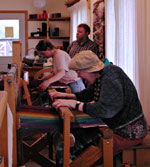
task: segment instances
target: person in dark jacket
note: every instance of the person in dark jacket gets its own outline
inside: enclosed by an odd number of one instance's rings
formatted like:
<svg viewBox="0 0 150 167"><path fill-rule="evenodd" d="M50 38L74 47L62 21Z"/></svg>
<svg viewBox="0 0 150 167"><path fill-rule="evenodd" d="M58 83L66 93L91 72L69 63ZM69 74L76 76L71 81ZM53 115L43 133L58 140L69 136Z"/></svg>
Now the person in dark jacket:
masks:
<svg viewBox="0 0 150 167"><path fill-rule="evenodd" d="M49 95L54 99L60 97L68 97L72 99L56 99L53 104L54 107L57 108L61 106L67 106L70 108L76 109L80 111L88 114L92 117L101 119L113 132L114 146L114 155L130 147L141 143L143 139L147 133L147 123L143 113L142 108L136 89L134 85L130 79L120 67L110 64L104 67L103 62L98 58L96 54L89 50L85 51L82 51L75 55L72 59L69 65L69 68L76 71L80 77L86 80L89 86L87 88L80 92L72 94L69 94L57 92L50 92Z"/></svg>

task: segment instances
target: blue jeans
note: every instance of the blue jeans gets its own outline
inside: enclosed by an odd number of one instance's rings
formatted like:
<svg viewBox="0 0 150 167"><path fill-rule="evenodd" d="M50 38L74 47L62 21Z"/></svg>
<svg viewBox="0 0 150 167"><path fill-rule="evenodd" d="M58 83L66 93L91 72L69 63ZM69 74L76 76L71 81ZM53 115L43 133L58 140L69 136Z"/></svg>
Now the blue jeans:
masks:
<svg viewBox="0 0 150 167"><path fill-rule="evenodd" d="M71 89L72 93L74 93L82 91L84 88L85 90L85 86L81 78L80 79L74 82L72 82L68 84Z"/></svg>

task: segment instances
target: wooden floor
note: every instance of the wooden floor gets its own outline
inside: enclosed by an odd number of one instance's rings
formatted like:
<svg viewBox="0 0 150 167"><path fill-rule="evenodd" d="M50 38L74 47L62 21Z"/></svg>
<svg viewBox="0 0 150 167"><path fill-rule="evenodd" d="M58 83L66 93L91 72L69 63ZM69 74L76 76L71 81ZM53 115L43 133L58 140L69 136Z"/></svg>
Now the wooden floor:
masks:
<svg viewBox="0 0 150 167"><path fill-rule="evenodd" d="M29 163L25 164L25 167L42 167L36 163L32 162L27 162ZM117 167L121 167L121 163L119 161L116 166ZM103 165L99 166L96 167L103 167Z"/></svg>
<svg viewBox="0 0 150 167"><path fill-rule="evenodd" d="M27 163L26 162L25 167L41 167L41 166L34 162L31 161ZM116 166L113 167L121 167L121 162L117 157L116 162ZM47 150L45 150L42 152L46 155L47 154ZM150 140L150 130L149 133L148 137L149 135L149 142ZM96 166L99 167L103 167L101 166Z"/></svg>
<svg viewBox="0 0 150 167"><path fill-rule="evenodd" d="M31 162L26 163L25 166L26 167L42 167L36 163L31 161ZM116 159L116 166L114 167L121 167L121 163L119 159ZM103 165L99 166L96 167L103 167Z"/></svg>
<svg viewBox="0 0 150 167"><path fill-rule="evenodd" d="M26 163L25 166L26 167L42 167L36 163L31 161L31 162Z"/></svg>

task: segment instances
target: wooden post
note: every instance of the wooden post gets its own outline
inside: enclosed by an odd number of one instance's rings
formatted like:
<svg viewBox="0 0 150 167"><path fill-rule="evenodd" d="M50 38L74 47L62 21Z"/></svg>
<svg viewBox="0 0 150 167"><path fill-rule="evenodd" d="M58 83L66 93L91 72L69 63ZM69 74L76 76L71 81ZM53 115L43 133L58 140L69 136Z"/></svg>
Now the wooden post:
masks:
<svg viewBox="0 0 150 167"><path fill-rule="evenodd" d="M20 71L21 67L21 63L22 61L21 50L22 46L20 41L13 41L13 52L12 63L17 65L18 71L17 69L17 74L16 78L18 79L18 86L20 83L21 69Z"/></svg>
<svg viewBox="0 0 150 167"><path fill-rule="evenodd" d="M47 22L47 39L48 41L50 37L49 36L49 17L48 15Z"/></svg>
<svg viewBox="0 0 150 167"><path fill-rule="evenodd" d="M106 167L113 167L113 139L112 138L108 139L104 139L103 137L102 141L103 139L103 166Z"/></svg>
<svg viewBox="0 0 150 167"><path fill-rule="evenodd" d="M7 92L5 91L0 91L0 108L1 106L0 111L0 155L4 157L4 162L1 163L4 163L5 167L8 167L8 132L7 117Z"/></svg>
<svg viewBox="0 0 150 167"><path fill-rule="evenodd" d="M91 0L87 0L88 2L88 9L91 9Z"/></svg>
<svg viewBox="0 0 150 167"><path fill-rule="evenodd" d="M73 116L70 110L66 107L60 107L61 114L59 114L63 117L64 121L64 142L63 157L63 166L65 167L69 167L70 165L69 166L70 160L70 127L71 119Z"/></svg>
<svg viewBox="0 0 150 167"><path fill-rule="evenodd" d="M63 156L63 167L69 167L70 165L70 126L71 122L75 121L74 120L74 117L72 113L69 109L68 107L60 107L59 110L59 114L61 117L62 119L63 117L64 127L64 131L63 133L64 137L64 141ZM49 91L53 92L57 91L55 89L51 88L50 87Z"/></svg>
<svg viewBox="0 0 150 167"><path fill-rule="evenodd" d="M7 90L8 97L11 97L9 98L8 99L8 103L13 116L13 167L16 167L17 165L17 146L16 131L16 100L15 102L16 98L16 93L14 87L15 89L14 77L10 75L11 76L5 76L4 79L4 87L6 92Z"/></svg>
<svg viewBox="0 0 150 167"><path fill-rule="evenodd" d="M19 41L13 41L13 52L12 63L16 65L17 66L16 79L16 83L13 75L4 76L4 87L7 92L9 98L8 99L8 103L13 116L13 155L12 160L13 158L12 166L15 167L17 166L17 146L16 129L16 106L18 94L19 84L20 86L21 66L22 59L21 52L21 42Z"/></svg>
<svg viewBox="0 0 150 167"><path fill-rule="evenodd" d="M103 137L101 138L103 145L103 166L106 167L113 167L113 133L111 129L110 129L106 126L102 127L101 126L100 130L103 135Z"/></svg>

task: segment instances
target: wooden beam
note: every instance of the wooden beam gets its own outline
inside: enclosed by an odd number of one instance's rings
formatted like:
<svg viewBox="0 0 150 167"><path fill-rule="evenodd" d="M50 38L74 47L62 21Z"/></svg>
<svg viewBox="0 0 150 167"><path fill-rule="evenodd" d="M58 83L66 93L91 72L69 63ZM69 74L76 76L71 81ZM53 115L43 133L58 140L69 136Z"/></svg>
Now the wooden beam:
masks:
<svg viewBox="0 0 150 167"><path fill-rule="evenodd" d="M7 92L5 91L0 91L0 155L4 157L4 166L7 167L8 165L8 132L7 117Z"/></svg>
<svg viewBox="0 0 150 167"><path fill-rule="evenodd" d="M74 5L75 4L81 0L69 0L67 1L66 1L65 5L68 7L70 7Z"/></svg>
<svg viewBox="0 0 150 167"><path fill-rule="evenodd" d="M14 89L15 85L14 77L13 75L9 75L9 76L4 77L4 85L5 91L7 91L9 99L8 97L8 103L13 116L13 167L16 167L17 165L17 146L16 131L16 103L15 98L16 100L16 94Z"/></svg>
<svg viewBox="0 0 150 167"><path fill-rule="evenodd" d="M88 4L88 9L91 9L91 0L87 0Z"/></svg>

